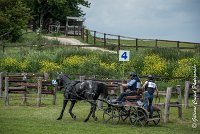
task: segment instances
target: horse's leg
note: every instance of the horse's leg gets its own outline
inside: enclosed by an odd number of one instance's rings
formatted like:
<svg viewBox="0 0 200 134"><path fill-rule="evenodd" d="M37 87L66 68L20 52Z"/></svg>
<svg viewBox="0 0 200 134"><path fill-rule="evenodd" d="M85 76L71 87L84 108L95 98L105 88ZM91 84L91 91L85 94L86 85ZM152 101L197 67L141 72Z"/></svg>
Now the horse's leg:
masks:
<svg viewBox="0 0 200 134"><path fill-rule="evenodd" d="M95 104L92 104L93 110L92 117L93 117L95 121L97 121L97 117L95 116L96 108L96 104L95 106L96 102L95 100Z"/></svg>
<svg viewBox="0 0 200 134"><path fill-rule="evenodd" d="M85 122L87 122L92 114L93 114L94 110L96 107L95 103L94 105L93 103L92 101L90 111L87 117L84 121Z"/></svg>
<svg viewBox="0 0 200 134"><path fill-rule="evenodd" d="M72 110L76 102L76 100L71 100L71 104L69 110L69 112L71 116L75 121L76 117L72 112Z"/></svg>
<svg viewBox="0 0 200 134"><path fill-rule="evenodd" d="M63 104L62 110L60 115L57 119L57 120L61 120L63 116L63 114L65 110L68 100L66 99L64 99Z"/></svg>

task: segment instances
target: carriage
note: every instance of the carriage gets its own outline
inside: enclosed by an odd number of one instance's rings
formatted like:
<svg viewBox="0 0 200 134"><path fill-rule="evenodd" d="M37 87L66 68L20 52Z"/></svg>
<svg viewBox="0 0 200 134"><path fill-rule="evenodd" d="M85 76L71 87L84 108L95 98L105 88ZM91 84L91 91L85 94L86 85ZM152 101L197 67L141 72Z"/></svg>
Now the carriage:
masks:
<svg viewBox="0 0 200 134"><path fill-rule="evenodd" d="M72 113L72 110L77 100L85 100L91 104L91 108L89 113L84 122L87 122L91 116L96 120L98 119L97 118L95 114L97 103L96 105L96 100L100 100L101 101L106 102L107 105L105 109L104 107L103 114L103 119L105 123L110 122L112 122L112 124L117 124L120 120L124 121L129 118L130 122L133 126L137 125L144 126L152 122L156 125L160 122L160 109L156 106L154 106L153 118L149 118L149 112L143 108L143 105L141 101L140 101L142 97L142 92L139 92L139 94L135 96L128 96L124 99L126 99L125 103L118 105L120 104L114 104L104 100L98 99L99 95L102 94L104 95L104 98L108 96L108 91L105 83L93 81L82 81L84 82L70 80L68 76L63 74L61 74L57 80L58 82L58 86L64 86L64 94L63 107L61 111L61 113L57 120L61 120L63 116L64 111L68 101L69 99L71 102L71 106L70 104L69 112L72 118L76 120L76 116Z"/></svg>
<svg viewBox="0 0 200 134"><path fill-rule="evenodd" d="M120 104L116 104L110 103L110 101L107 102L107 105L105 109L104 107L103 117L104 123L106 123L110 122L113 124L118 124L120 120L123 121L129 119L130 122L132 126L136 126L136 125L140 126L144 126L150 124L152 121L153 125L158 125L160 121L160 118L161 116L159 107L156 105L153 106L153 115L150 119L149 115L149 111L143 108L143 104L141 100L142 99L142 95L140 94L138 95L132 96L128 96L124 99L126 100L124 103Z"/></svg>

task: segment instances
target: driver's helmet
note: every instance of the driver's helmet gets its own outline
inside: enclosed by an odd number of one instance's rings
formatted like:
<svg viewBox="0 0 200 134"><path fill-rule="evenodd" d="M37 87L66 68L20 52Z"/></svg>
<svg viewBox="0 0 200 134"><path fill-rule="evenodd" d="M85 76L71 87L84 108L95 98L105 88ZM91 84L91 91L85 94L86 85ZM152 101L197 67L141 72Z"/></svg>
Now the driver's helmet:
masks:
<svg viewBox="0 0 200 134"><path fill-rule="evenodd" d="M155 79L154 78L154 76L152 75L148 75L148 79L151 80Z"/></svg>
<svg viewBox="0 0 200 134"><path fill-rule="evenodd" d="M137 77L137 73L133 72L129 75L133 78L136 77Z"/></svg>

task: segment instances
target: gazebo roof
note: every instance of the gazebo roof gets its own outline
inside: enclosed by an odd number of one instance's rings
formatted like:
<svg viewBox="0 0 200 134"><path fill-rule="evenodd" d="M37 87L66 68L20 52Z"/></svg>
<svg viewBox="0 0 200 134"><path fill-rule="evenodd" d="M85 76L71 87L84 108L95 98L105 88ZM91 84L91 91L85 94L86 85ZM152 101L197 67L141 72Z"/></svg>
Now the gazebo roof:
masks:
<svg viewBox="0 0 200 134"><path fill-rule="evenodd" d="M69 16L65 17L69 20L84 21L85 21L85 18L81 17L67 17Z"/></svg>

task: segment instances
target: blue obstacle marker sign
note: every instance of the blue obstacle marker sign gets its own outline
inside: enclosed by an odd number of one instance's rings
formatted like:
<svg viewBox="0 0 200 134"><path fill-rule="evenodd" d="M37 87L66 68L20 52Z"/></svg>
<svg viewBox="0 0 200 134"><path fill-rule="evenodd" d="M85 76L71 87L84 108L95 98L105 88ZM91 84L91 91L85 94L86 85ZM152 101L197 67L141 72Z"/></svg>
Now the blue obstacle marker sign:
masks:
<svg viewBox="0 0 200 134"><path fill-rule="evenodd" d="M119 50L119 61L129 61L130 57L130 51L124 50Z"/></svg>
<svg viewBox="0 0 200 134"><path fill-rule="evenodd" d="M55 85L57 85L57 81L56 80L52 80L52 84Z"/></svg>

